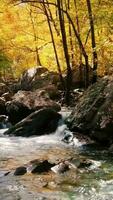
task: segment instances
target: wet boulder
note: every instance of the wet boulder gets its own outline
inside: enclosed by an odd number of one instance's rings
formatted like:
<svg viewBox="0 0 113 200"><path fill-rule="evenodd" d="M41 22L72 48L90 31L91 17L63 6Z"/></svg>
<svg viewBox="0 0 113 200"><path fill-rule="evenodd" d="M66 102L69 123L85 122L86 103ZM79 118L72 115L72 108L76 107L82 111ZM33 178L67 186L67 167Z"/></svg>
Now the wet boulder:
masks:
<svg viewBox="0 0 113 200"><path fill-rule="evenodd" d="M6 102L4 98L2 97L0 97L0 115L5 115L6 113L6 108L5 104Z"/></svg>
<svg viewBox="0 0 113 200"><path fill-rule="evenodd" d="M8 89L8 88L6 84L1 82L0 83L0 96L9 90Z"/></svg>
<svg viewBox="0 0 113 200"><path fill-rule="evenodd" d="M19 102L24 104L25 105L30 109L33 109L34 111L40 109L44 107L48 107L54 109L58 111L60 111L60 106L49 98L49 96L45 90L38 89L33 92L31 91L21 91L21 90L19 91L12 97L13 101Z"/></svg>
<svg viewBox="0 0 113 200"><path fill-rule="evenodd" d="M42 88L46 86L51 84L56 86L60 81L59 74L55 72L51 71L50 71L45 67L41 66L38 66L30 68L26 70L25 70L21 76L17 85L19 86L17 88L19 89L28 91L31 90Z"/></svg>
<svg viewBox="0 0 113 200"><path fill-rule="evenodd" d="M86 67L83 63L81 64L80 65L75 67L72 71L73 77L72 79L73 87L77 86L75 87L84 87L85 85L85 70ZM92 82L93 78L93 68L92 70L91 66L89 66L89 81Z"/></svg>
<svg viewBox="0 0 113 200"><path fill-rule="evenodd" d="M70 126L73 131L78 131L88 135L92 138L95 139L100 142L104 142L105 144L110 143L113 139L113 77L111 76L107 76L103 78L102 78L96 83L89 87L82 97L80 99L78 104L77 104L70 117L70 121L71 125Z"/></svg>
<svg viewBox="0 0 113 200"><path fill-rule="evenodd" d="M29 109L27 106L20 102L16 101L8 101L7 103L6 101L5 107L6 105L6 110L9 120L11 123L13 125L17 123L26 117L34 111L33 109Z"/></svg>
<svg viewBox="0 0 113 200"><path fill-rule="evenodd" d="M36 160L33 160L29 162L23 166L18 167L15 169L14 174L15 176L19 176L23 175L28 172L34 174L41 174L39 175L47 173L51 171L55 173L56 174L63 174L68 171L73 169L76 173L77 169L76 165L71 163L71 162L64 160L60 161L57 163L53 163L52 161L48 160L44 159L46 160L34 159ZM8 173L9 174L4 174L6 175L10 174Z"/></svg>
<svg viewBox="0 0 113 200"><path fill-rule="evenodd" d="M11 92L7 92L1 95L3 96L0 96L6 100L6 101L10 101L12 98L12 93Z"/></svg>
<svg viewBox="0 0 113 200"><path fill-rule="evenodd" d="M51 170L51 166L52 167L56 164L49 162L51 161L45 160L41 161L37 160L34 160L30 162L28 167L27 170L29 171L30 168L31 173L38 173L39 174L47 172Z"/></svg>
<svg viewBox="0 0 113 200"><path fill-rule="evenodd" d="M16 169L14 173L15 177L16 176L24 175L27 171L26 167L22 166L17 168Z"/></svg>
<svg viewBox="0 0 113 200"><path fill-rule="evenodd" d="M48 71L46 73L44 73L41 75L42 80L45 81L46 84L48 82L50 84L57 86L60 84L60 77L59 77L59 74L57 72L54 72L54 71ZM48 86L45 84L45 86ZM48 81L49 81L49 82Z"/></svg>
<svg viewBox="0 0 113 200"><path fill-rule="evenodd" d="M48 162L48 160L38 161L40 160L34 160L30 162L27 164L28 165L17 167L15 171L14 170L14 175L16 176L20 176L26 174L28 172L35 174L37 173L38 174L46 173L50 171L51 170L51 166L52 168L55 164Z"/></svg>
<svg viewBox="0 0 113 200"><path fill-rule="evenodd" d="M84 88L85 86L85 75L86 67L82 62L80 65L76 65L72 67L72 89L79 88ZM93 70L89 64L89 82L92 83L93 81ZM64 73L63 75L64 77L65 82L66 80L66 73Z"/></svg>
<svg viewBox="0 0 113 200"><path fill-rule="evenodd" d="M58 125L59 120L62 118L60 114L53 110L48 108L46 108L38 111L36 111L31 114L27 117L25 118L21 121L10 128L9 129L9 130L5 132L5 134L13 136L19 136L28 137L36 135L40 135L47 134L51 133L55 131Z"/></svg>
<svg viewBox="0 0 113 200"><path fill-rule="evenodd" d="M40 75L48 71L48 69L44 67L40 66L36 66L36 67L29 68L28 70L25 70L21 76L19 81L20 87L22 90L31 90L36 83L38 79L39 82L39 86L40 85L41 79Z"/></svg>
<svg viewBox="0 0 113 200"><path fill-rule="evenodd" d="M48 95L50 98L50 99L55 100L62 98L61 97L61 93L58 89L56 85L52 84L50 84L42 88L41 89L45 90Z"/></svg>
<svg viewBox="0 0 113 200"><path fill-rule="evenodd" d="M73 158L70 160L66 160L64 159L53 162L51 160L45 159L39 159L31 160L31 161L27 163L22 166L17 167L14 171L13 173L9 171L4 174L6 176L10 174L11 173L15 175L16 176L21 176L27 173L37 174L40 175L40 176L48 173L48 174L52 172L52 175L55 177L53 174L57 174L60 176L64 174L65 176L63 177L67 177L67 181L68 180L70 176L77 177L77 173L82 172L88 170L88 171L92 171L96 169L96 170L100 168L101 168L101 162L95 160L91 160L84 157L80 157L78 158Z"/></svg>
<svg viewBox="0 0 113 200"><path fill-rule="evenodd" d="M59 173L60 174L64 173L69 170L69 163L65 161L62 162L52 167L51 170L55 173Z"/></svg>
<svg viewBox="0 0 113 200"><path fill-rule="evenodd" d="M51 100L45 90L37 90L33 92L31 91L23 91L19 90L12 98L12 101L7 102L6 104L6 108L7 114L9 117L9 121L13 124L17 123L22 120L22 119L26 117L33 112L42 108L51 108L58 111L60 110L60 106L55 102Z"/></svg>

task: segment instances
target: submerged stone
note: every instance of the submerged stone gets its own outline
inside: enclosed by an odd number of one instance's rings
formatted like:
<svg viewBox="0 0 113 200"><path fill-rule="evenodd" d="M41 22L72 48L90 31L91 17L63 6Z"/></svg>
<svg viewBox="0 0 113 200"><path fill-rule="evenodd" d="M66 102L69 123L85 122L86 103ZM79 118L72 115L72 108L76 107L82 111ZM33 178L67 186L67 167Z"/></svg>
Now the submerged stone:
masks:
<svg viewBox="0 0 113 200"><path fill-rule="evenodd" d="M45 90L41 89L33 91L19 91L12 97L12 101L10 101L6 102L5 107L6 105L6 110L7 114L9 117L9 121L13 124L15 124L19 122L26 117L32 113L32 112L37 111L44 108L48 108L52 109L56 111L60 111L60 105L55 102L49 98L49 96Z"/></svg>
<svg viewBox="0 0 113 200"><path fill-rule="evenodd" d="M69 170L69 165L67 163L63 162L59 163L58 165L56 165L50 169L55 173L59 173L60 174L65 172Z"/></svg>
<svg viewBox="0 0 113 200"><path fill-rule="evenodd" d="M49 160L45 160L41 162L36 165L36 162L35 165L34 169L30 172L35 173L43 173L47 172L51 170L51 166L52 167L56 164L53 164L49 162L47 161Z"/></svg>
<svg viewBox="0 0 113 200"><path fill-rule="evenodd" d="M16 176L24 175L27 171L26 167L23 166L21 167L16 168L15 172L14 173L15 177Z"/></svg>

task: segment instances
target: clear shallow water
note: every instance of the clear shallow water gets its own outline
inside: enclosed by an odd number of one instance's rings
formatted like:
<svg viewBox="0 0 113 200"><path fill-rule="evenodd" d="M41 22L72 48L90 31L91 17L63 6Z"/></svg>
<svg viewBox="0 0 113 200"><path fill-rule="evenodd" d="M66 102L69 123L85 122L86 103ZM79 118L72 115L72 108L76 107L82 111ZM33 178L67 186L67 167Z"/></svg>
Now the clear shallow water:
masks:
<svg viewBox="0 0 113 200"><path fill-rule="evenodd" d="M75 143L67 144L61 141L61 132L63 131L63 127L61 127L59 135L59 131L55 134L48 135L37 137L28 138L16 137L9 137L5 136L1 132L0 143L0 200L36 200L40 199L65 200L101 200L109 200L113 199L113 154L99 148L87 147L83 146L75 137ZM13 176L13 172L16 167L21 166L25 164L34 159L40 159L38 158L48 159L54 161L60 159L67 159L71 157L78 159L82 159L84 158L93 160L94 164L89 168L82 168L78 170L71 173L67 173L62 175L59 175L51 173L42 175L36 175L28 174L19 177ZM8 171L12 172L7 176L2 176Z"/></svg>

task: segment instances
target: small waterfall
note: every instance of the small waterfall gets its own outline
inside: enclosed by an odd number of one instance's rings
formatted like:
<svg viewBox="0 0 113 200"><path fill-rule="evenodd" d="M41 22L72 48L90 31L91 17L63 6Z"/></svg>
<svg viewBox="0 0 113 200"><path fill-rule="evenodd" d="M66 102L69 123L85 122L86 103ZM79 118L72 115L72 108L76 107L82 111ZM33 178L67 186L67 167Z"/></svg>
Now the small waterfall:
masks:
<svg viewBox="0 0 113 200"><path fill-rule="evenodd" d="M4 115L0 115L0 129L4 129L12 127L11 126L11 124L8 120L8 116Z"/></svg>
<svg viewBox="0 0 113 200"><path fill-rule="evenodd" d="M9 127L11 127L11 124L8 120L8 116L4 115L0 115L0 137L3 137L4 136L4 132L8 130Z"/></svg>
<svg viewBox="0 0 113 200"><path fill-rule="evenodd" d="M7 128L2 128L4 129L0 129L0 137L3 137L5 132L9 129Z"/></svg>
<svg viewBox="0 0 113 200"><path fill-rule="evenodd" d="M62 141L69 144L73 145L74 147L78 147L82 146L82 142L81 142L77 139L75 135L73 135L73 132L71 132L65 122L68 118L71 113L71 111L62 111L64 112L60 112L62 116L62 119L60 120L59 121L57 129L55 132L55 135L59 137L61 140Z"/></svg>
<svg viewBox="0 0 113 200"><path fill-rule="evenodd" d="M107 162L108 155L104 160L102 168L101 169L102 157L99 150L95 155L94 149L91 153L91 150L87 152L89 158L84 160L84 156L79 158L80 151L84 141L80 142L77 138L69 129L65 123L65 119L64 114L62 118L59 122L58 126L55 132L48 135L37 136L33 136L28 138L24 137L12 137L4 135L5 130L6 131L5 127L0 130L0 159L1 163L0 172L0 194L2 197L0 199L4 200L8 199L8 200L12 199L13 194L17 195L22 190L22 196L25 188L25 197L37 188L39 182L41 184L43 179L46 182L44 178L48 178L47 187L53 185L53 192L51 188L51 190L56 196L55 192L59 195L58 198L60 200L61 196L59 189L61 188L61 191L69 191L70 198L78 200L81 199L90 199L97 200L113 199L113 194L112 190L113 184L113 180L107 180L113 174L113 159L109 158ZM38 182L39 178L32 176L32 174L29 175L32 166L30 164L27 169L28 171L28 176L26 175L23 179L16 177L12 176L15 169L19 166L25 166L29 161L42 159L51 161L56 163L60 161L69 159L74 158L72 161L74 164L83 161L82 163L87 165L84 167L78 168L76 172L73 170L64 174L60 175L59 174L54 176L53 173L49 175L42 175L42 180L40 177L40 181ZM47 198L48 193L46 192L44 186L44 194ZM3 175L10 171L12 172L7 176ZM56 184L55 188L54 186L58 180L58 189ZM88 161L90 161L94 164L89 165ZM49 191L48 200L51 195ZM32 195L29 199L34 199ZM36 200L40 194L37 194ZM61 198L68 200L69 198ZM8 197L5 196L8 192ZM94 157L94 160L90 160ZM16 196L14 198L15 199L18 197ZM57 167L60 165L56 165ZM28 190L26 189L28 186ZM10 193L13 191L14 193Z"/></svg>
<svg viewBox="0 0 113 200"><path fill-rule="evenodd" d="M64 113L62 119L60 120L59 121L58 126L55 132L48 135L36 136L32 136L28 138L22 137L11 137L3 134L8 129L4 127L3 129L0 129L0 152L4 153L2 154L15 155L22 155L26 154L28 155L32 152L36 152L38 148L39 149L46 148L50 148L52 145L52 149L55 146L63 146L68 147L72 146L76 148L82 145L79 141L73 134L69 129L65 123L65 119L64 114L65 114L66 117L66 113Z"/></svg>
<svg viewBox="0 0 113 200"><path fill-rule="evenodd" d="M62 115L62 119L59 120L58 125L58 126L55 132L49 135L35 136L30 137L29 139L20 137L19 138L17 137L13 137L12 140L14 143L13 138L15 138L15 141L19 141L18 140L23 142L23 140L27 141L27 142L29 141L30 143L34 143L36 139L36 142L44 144L47 143L56 143L61 142L69 144L75 146L73 147L78 147L82 145L81 141L80 143L79 141L73 134L69 129L65 122L68 118L71 112L72 111L64 111L63 109L63 111L59 113ZM1 126L0 133L0 137L3 137L8 139L8 136L5 136L4 133L10 126L11 128L11 125L9 121L8 122L8 117L4 115L3 117L2 115L2 119L0 124ZM10 138L10 142L11 142L11 138L9 137Z"/></svg>
<svg viewBox="0 0 113 200"><path fill-rule="evenodd" d="M59 123L57 128L55 132L55 135L61 139L61 141L63 141L67 143L69 143L73 141L73 133L68 129L67 125L63 123L63 120L61 124L61 122Z"/></svg>

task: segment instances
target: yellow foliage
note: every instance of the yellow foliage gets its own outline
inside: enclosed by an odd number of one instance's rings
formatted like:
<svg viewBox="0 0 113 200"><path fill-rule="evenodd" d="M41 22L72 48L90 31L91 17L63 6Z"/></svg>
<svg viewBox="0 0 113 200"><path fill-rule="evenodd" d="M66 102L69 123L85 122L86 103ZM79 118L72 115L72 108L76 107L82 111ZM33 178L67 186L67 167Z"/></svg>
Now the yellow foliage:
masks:
<svg viewBox="0 0 113 200"><path fill-rule="evenodd" d="M10 3L10 0L0 0L0 42L2 43L1 50L5 51L6 54L13 62L12 68L14 69L16 75L18 75L25 69L37 65L36 54L36 47L38 50L39 57L42 65L48 67L49 70L57 70L57 68L54 51L48 26L46 17L43 13L42 7L39 3L34 5L39 7L37 8L30 5L32 4L19 4L15 5ZM112 66L113 60L113 11L112 0L106 0L101 2L100 4L98 0L92 0L92 6L94 18L95 28L96 41L97 45L96 49L98 54L98 59L99 65L98 72L101 76L108 70L109 66ZM78 13L79 22L80 34L83 44L85 44L86 39L89 29L89 24L87 8L85 0L76 0L77 4L77 10L75 10L73 1L71 1L69 13L75 24L76 29L77 27L76 18ZM63 52L61 37L62 36L57 33L57 29L60 33L59 27L59 23L58 18L56 14L56 7L51 5L50 9L53 15L54 23L51 21L52 28L54 35L55 42L62 70L65 70L65 60ZM70 42L69 25L67 19L65 15L65 24L68 43L69 52L71 57L72 52L74 55L74 61L75 65L79 64L80 50L76 39L73 30L71 37L73 44L73 50L71 49ZM90 64L92 63L92 54L90 33L85 48L88 54L89 58ZM55 0L48 1L54 3Z"/></svg>

